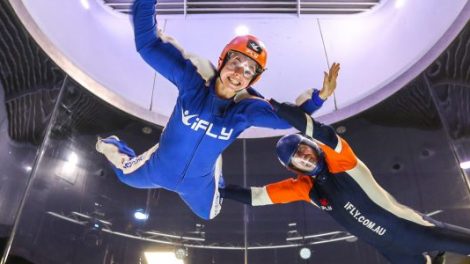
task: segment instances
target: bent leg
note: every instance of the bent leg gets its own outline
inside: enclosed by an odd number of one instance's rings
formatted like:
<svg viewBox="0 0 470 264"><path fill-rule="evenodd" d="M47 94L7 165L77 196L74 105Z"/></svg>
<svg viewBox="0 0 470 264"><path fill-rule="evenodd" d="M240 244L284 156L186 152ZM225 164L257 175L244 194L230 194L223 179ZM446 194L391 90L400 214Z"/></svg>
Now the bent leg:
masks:
<svg viewBox="0 0 470 264"><path fill-rule="evenodd" d="M150 176L152 172L152 159L158 147L158 144L154 146L147 151L137 157L135 152L130 148L116 136L111 136L103 139L98 139L96 146L96 150L104 155L112 165L113 169L120 181L130 186L137 188L158 188L159 186L155 185L151 179Z"/></svg>
<svg viewBox="0 0 470 264"><path fill-rule="evenodd" d="M448 251L460 254L466 255L470 255L470 230L465 228L449 224L443 223L442 222L442 226L432 227L427 233L430 237L428 247L432 250L444 251Z"/></svg>
<svg viewBox="0 0 470 264"><path fill-rule="evenodd" d="M420 254L418 255L409 255L397 253L387 252L389 253L382 253L385 258L392 264L431 264L431 262L430 258Z"/></svg>

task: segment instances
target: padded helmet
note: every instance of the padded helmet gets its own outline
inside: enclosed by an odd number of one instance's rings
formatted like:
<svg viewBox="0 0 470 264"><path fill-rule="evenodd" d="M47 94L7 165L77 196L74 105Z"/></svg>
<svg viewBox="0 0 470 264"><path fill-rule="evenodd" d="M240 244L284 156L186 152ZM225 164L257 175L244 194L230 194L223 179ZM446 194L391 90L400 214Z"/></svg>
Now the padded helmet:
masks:
<svg viewBox="0 0 470 264"><path fill-rule="evenodd" d="M299 134L291 134L283 137L277 142L276 146L276 150L279 161L287 168L296 172L313 176L319 174L325 167L324 153L317 143L310 139L306 137ZM292 159L297 151L300 144L304 144L312 148L312 150L316 153L317 159L316 165L313 169L309 171L305 171L298 168L292 163Z"/></svg>
<svg viewBox="0 0 470 264"><path fill-rule="evenodd" d="M260 79L261 73L266 70L267 56L267 51L263 42L256 37L252 35L244 35L236 37L227 44L223 50L219 58L218 67L219 72L223 67L228 59L229 52L239 52L245 55L255 61L258 65L257 75L251 81L250 85L254 83Z"/></svg>

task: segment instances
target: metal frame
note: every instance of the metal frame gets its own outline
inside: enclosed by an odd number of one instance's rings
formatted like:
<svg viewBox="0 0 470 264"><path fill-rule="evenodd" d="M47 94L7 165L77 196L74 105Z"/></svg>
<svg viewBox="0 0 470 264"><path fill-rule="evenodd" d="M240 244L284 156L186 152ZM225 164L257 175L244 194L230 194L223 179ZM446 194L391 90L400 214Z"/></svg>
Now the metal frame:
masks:
<svg viewBox="0 0 470 264"><path fill-rule="evenodd" d="M354 14L364 12L372 9L379 4L382 0L360 1L355 0L343 1L327 1L323 2L315 1L304 1L300 0L290 1L244 1L240 2L236 1L209 1L181 0L167 2L157 2L157 9L160 14L175 15L202 14L235 13L263 13L274 14L279 13L286 14L294 14L298 16L303 15L327 14L331 15L346 14ZM120 0L102 0L103 4L118 12L128 14L131 12L131 6L133 1L129 0L124 1Z"/></svg>
<svg viewBox="0 0 470 264"><path fill-rule="evenodd" d="M250 246L241 245L233 243L221 244L223 243L205 243L205 238L175 235L153 230L151 231L146 231L140 234L131 234L115 231L111 229L112 224L108 221L97 219L100 223L106 223L101 230L102 232L123 237L161 244L179 246L190 248L208 249L229 250L256 250L275 249L299 247L310 245L324 244L341 241L347 241L355 238L356 237L344 231L336 231L309 235L301 237L287 238L285 244L268 244L254 243ZM49 211L45 214L47 214L59 219L64 220L68 222L85 226L89 224L89 220L94 217L81 213L73 212L69 214L60 213ZM288 241L299 241L294 243Z"/></svg>

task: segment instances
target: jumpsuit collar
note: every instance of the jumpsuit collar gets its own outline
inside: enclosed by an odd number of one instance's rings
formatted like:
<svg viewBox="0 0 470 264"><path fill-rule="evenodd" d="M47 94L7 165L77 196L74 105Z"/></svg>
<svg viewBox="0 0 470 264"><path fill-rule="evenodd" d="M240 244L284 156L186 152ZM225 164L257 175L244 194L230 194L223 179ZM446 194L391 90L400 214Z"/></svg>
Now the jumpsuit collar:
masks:
<svg viewBox="0 0 470 264"><path fill-rule="evenodd" d="M216 94L215 89L215 85L216 81L213 81L210 86L209 88L209 92L212 100L212 113L216 115L217 116L225 116L226 113L228 109L234 102L234 97L227 99L221 98Z"/></svg>

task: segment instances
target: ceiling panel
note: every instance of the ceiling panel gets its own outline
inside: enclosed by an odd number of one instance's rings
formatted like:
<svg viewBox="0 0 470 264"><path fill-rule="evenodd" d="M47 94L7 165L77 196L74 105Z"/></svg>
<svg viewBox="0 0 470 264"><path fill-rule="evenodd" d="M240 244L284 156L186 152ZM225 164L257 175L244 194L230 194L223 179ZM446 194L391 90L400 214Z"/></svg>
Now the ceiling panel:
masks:
<svg viewBox="0 0 470 264"><path fill-rule="evenodd" d="M255 13L260 14L274 14L313 15L335 15L354 14L364 12L370 10L381 2L379 0L342 0L338 1L320 0L294 1L296 0L284 1L265 1L261 0L247 1L215 1L193 0L186 1L178 0L162 0L157 3L158 14L165 15L211 14L251 14ZM103 0L104 4L110 7L117 12L128 14L131 12L131 6L133 1L127 0Z"/></svg>

